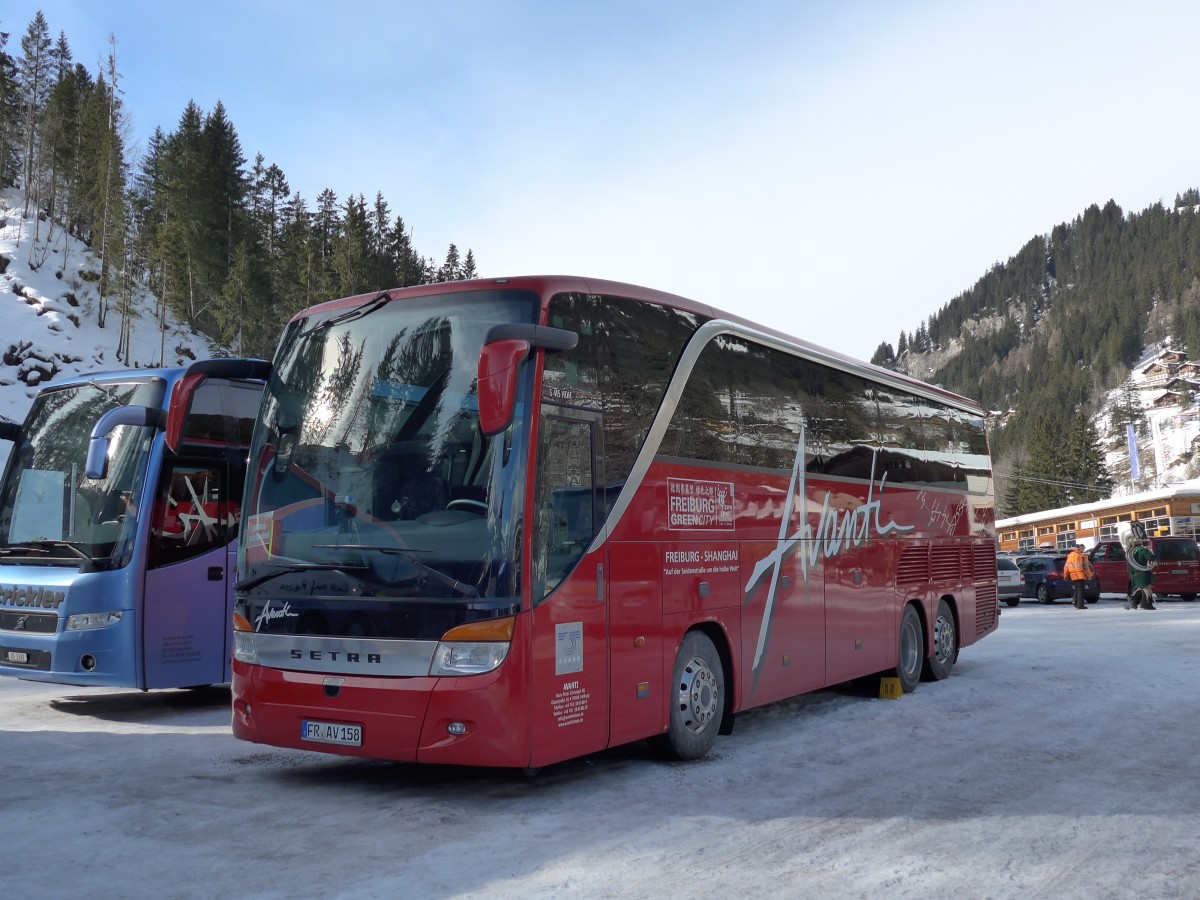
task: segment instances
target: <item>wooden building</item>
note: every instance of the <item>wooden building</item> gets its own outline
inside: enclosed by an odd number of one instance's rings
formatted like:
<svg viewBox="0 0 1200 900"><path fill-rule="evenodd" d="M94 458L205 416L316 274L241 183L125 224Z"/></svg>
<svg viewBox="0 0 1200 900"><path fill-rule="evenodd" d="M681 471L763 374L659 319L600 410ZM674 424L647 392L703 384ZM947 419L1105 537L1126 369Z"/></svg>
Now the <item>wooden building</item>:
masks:
<svg viewBox="0 0 1200 900"><path fill-rule="evenodd" d="M1142 521L1151 536L1178 535L1194 538L1200 537L1200 479L1160 489L999 520L996 524L999 551L1052 549L1065 551L1078 542L1090 547L1102 540L1118 539L1117 528L1119 522Z"/></svg>

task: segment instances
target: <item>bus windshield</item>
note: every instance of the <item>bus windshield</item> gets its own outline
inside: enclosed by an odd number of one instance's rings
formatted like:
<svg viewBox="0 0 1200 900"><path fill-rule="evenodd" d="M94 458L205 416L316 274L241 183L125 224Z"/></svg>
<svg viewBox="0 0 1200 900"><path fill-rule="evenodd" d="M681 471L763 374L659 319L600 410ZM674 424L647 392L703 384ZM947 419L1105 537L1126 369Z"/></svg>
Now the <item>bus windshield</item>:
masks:
<svg viewBox="0 0 1200 900"><path fill-rule="evenodd" d="M161 408L166 384L159 378L133 382L90 382L39 393L16 439L0 487L0 563L40 564L105 569L127 564L134 535L134 514L143 489L155 429L145 426L118 425L111 435L106 478L90 479L84 473L91 431L102 415L114 408L131 405Z"/></svg>
<svg viewBox="0 0 1200 900"><path fill-rule="evenodd" d="M450 622L511 607L519 596L516 489L523 453L509 433L486 439L479 430L476 391L478 357L487 332L494 324L535 321L537 298L528 292L474 291L344 308L293 321L280 344L251 449L252 490L248 491L237 588L258 630L342 636L417 637L443 631L447 618L414 613L422 604L450 612ZM289 615L263 614L270 596L287 598ZM526 417L519 409L512 429L520 430Z"/></svg>

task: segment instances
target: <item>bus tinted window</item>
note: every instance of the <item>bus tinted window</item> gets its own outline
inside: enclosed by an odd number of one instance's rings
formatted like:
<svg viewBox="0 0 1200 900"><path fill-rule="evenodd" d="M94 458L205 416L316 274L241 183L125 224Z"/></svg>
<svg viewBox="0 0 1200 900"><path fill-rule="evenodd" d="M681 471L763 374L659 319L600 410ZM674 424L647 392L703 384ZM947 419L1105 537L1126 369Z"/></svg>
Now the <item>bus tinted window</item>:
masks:
<svg viewBox="0 0 1200 900"><path fill-rule="evenodd" d="M628 475L662 399L681 350L701 321L692 313L613 296L558 294L549 303L549 324L575 332L580 338L574 350L546 354L542 396L553 402L602 412L606 470L605 477L609 485L621 484Z"/></svg>
<svg viewBox="0 0 1200 900"><path fill-rule="evenodd" d="M986 484L967 484L970 476L988 477L989 467L982 419L887 386L874 385L861 376L724 334L711 341L702 351L687 380L662 446L664 455L777 470L790 469L796 456L801 424L804 428L805 467L808 472L864 480L887 473L890 482L984 491Z"/></svg>

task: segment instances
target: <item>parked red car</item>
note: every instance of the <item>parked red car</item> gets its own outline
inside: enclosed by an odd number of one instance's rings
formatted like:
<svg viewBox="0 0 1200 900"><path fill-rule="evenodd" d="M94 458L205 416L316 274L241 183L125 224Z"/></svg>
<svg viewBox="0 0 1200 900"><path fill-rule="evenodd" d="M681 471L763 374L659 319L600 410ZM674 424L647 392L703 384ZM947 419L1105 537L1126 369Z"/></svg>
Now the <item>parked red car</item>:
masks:
<svg viewBox="0 0 1200 900"><path fill-rule="evenodd" d="M1158 537L1148 540L1158 565L1155 567L1153 588L1156 595L1178 595L1185 601L1194 600L1200 590L1200 547L1195 540L1183 537ZM1100 582L1100 590L1105 593L1129 593L1130 589L1125 550L1120 541L1108 541L1100 543L1088 553Z"/></svg>

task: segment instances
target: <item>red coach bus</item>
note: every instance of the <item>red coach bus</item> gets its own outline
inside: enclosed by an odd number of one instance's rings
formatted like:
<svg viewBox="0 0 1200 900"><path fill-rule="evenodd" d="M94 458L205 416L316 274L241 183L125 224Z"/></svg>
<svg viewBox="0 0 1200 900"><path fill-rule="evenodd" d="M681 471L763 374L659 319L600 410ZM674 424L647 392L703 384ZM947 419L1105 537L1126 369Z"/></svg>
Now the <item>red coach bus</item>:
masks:
<svg viewBox="0 0 1200 900"><path fill-rule="evenodd" d="M693 301L628 285L569 277L529 277L420 286L333 301L297 315L281 338L252 445L236 583L233 730L238 739L391 760L532 768L646 738L677 759L700 758L742 710L872 673L895 673L904 691L948 675L961 649L997 628L998 616L993 490L981 409L962 397L804 343Z"/></svg>

